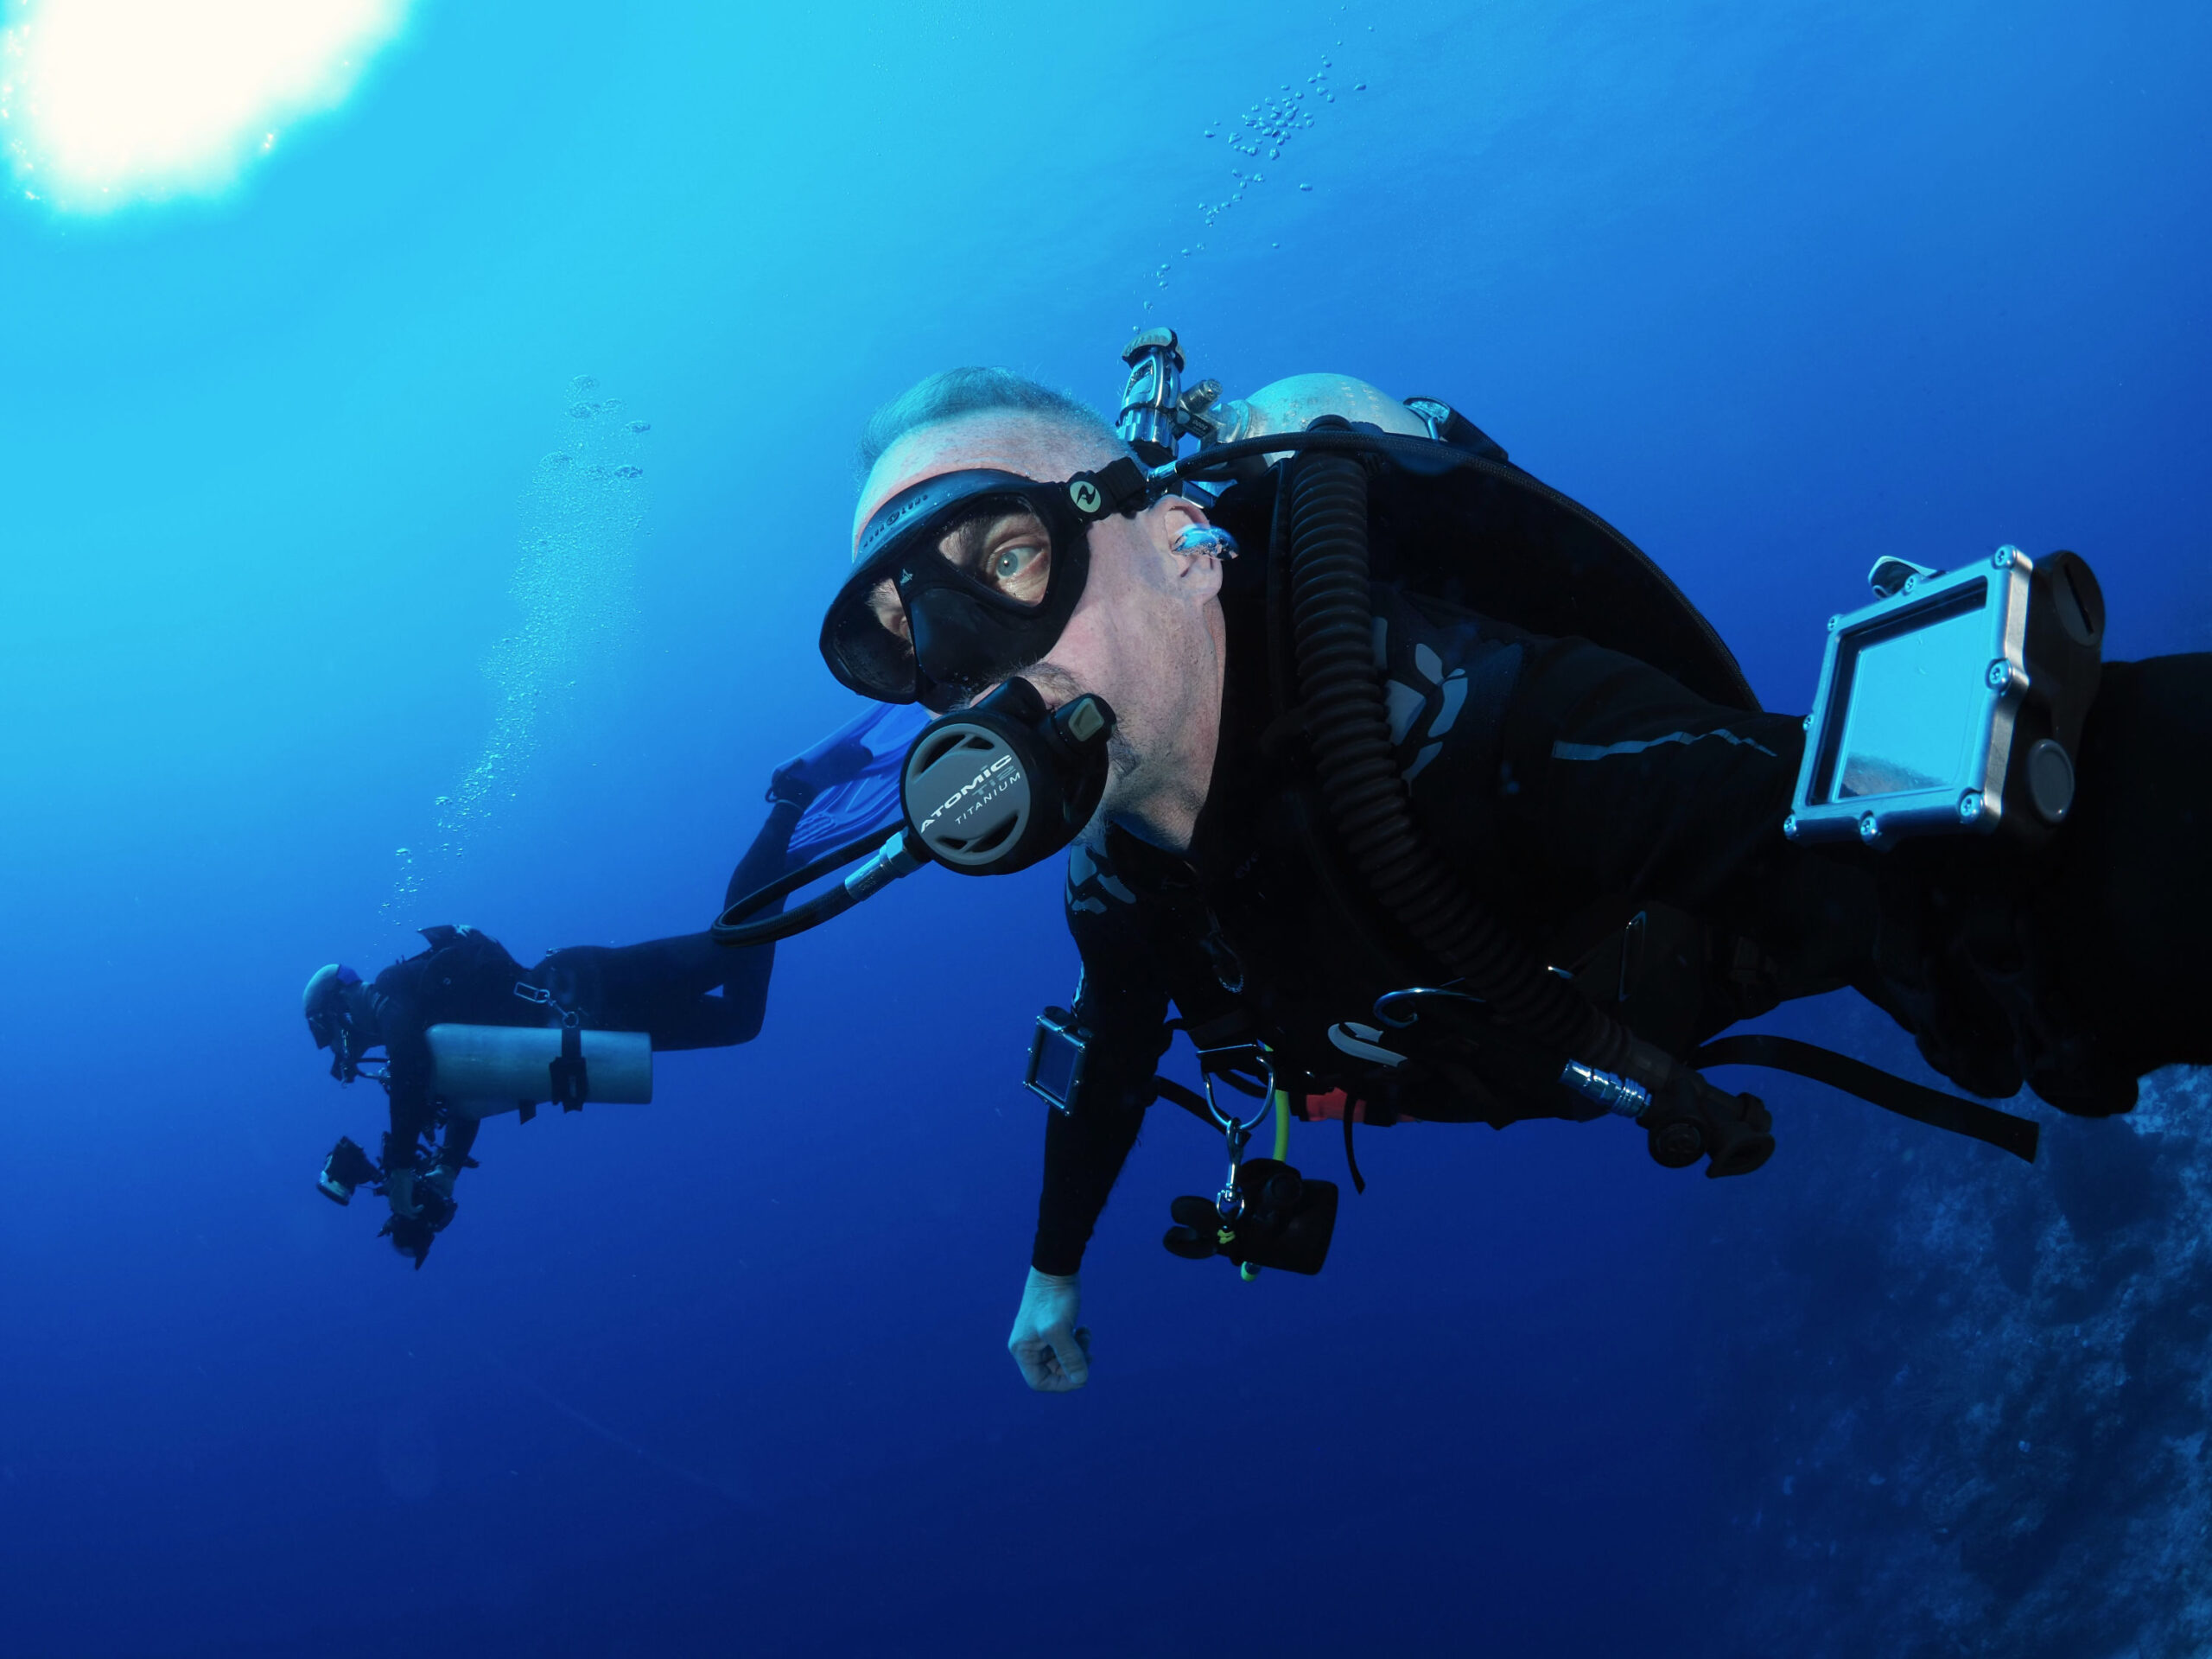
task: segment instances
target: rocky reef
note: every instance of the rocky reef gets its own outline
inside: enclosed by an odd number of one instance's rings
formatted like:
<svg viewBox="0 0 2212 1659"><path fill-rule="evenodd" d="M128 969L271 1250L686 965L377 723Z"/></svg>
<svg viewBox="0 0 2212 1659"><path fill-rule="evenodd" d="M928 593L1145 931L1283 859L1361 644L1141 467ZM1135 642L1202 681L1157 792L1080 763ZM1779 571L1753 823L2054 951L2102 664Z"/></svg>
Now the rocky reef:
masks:
<svg viewBox="0 0 2212 1659"><path fill-rule="evenodd" d="M1700 1246L1726 1294L1708 1299L1710 1370L1703 1395L1718 1504L1709 1535L1719 1656L1897 1659L2176 1659L2212 1651L2212 1072L2173 1070L2147 1079L2138 1110L2112 1120L2074 1120L2026 1104L2045 1124L2037 1166L1806 1089L1772 1089L1778 1117L1801 1130Z"/></svg>

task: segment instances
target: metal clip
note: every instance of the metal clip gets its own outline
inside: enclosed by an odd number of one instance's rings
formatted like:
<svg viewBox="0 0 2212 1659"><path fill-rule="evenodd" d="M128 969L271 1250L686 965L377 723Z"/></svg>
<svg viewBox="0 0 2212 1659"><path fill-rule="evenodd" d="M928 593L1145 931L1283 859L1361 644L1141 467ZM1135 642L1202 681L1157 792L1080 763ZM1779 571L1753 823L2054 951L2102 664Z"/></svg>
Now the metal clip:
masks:
<svg viewBox="0 0 2212 1659"><path fill-rule="evenodd" d="M1228 1173L1224 1185L1216 1195L1216 1211L1225 1224L1242 1217L1246 1204L1236 1178L1243 1150L1251 1135L1271 1111L1277 1090L1276 1075L1271 1055L1262 1044L1243 1044L1199 1052L1199 1060L1209 1112L1224 1133L1229 1159ZM1256 1107L1248 1117L1223 1110L1215 1090L1217 1072L1229 1069L1225 1062L1230 1057L1246 1058L1255 1064L1265 1082Z"/></svg>

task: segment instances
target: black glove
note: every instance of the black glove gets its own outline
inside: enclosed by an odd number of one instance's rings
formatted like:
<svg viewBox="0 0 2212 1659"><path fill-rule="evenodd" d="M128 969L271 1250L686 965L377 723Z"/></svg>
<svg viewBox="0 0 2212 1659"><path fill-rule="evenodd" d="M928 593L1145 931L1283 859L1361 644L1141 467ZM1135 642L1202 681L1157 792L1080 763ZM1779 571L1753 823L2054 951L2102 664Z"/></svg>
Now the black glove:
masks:
<svg viewBox="0 0 2212 1659"><path fill-rule="evenodd" d="M1273 1159L1251 1159L1240 1163L1235 1179L1246 1203L1243 1213L1233 1222L1223 1221L1212 1199L1192 1196L1179 1197L1171 1204L1171 1217L1177 1224L1168 1230L1162 1243L1173 1254L1198 1261L1219 1254L1241 1265L1278 1268L1311 1275L1321 1270L1330 1245L1339 1197L1335 1183L1304 1180L1295 1168Z"/></svg>

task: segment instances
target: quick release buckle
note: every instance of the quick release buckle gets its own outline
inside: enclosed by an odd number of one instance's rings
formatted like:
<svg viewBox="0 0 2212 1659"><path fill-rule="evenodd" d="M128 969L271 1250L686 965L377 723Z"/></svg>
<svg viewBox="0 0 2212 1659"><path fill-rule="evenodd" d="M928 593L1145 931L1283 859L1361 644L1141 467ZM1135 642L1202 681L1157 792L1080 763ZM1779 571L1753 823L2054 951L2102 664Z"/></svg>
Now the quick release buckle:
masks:
<svg viewBox="0 0 2212 1659"><path fill-rule="evenodd" d="M1024 1080L1025 1086L1064 1114L1073 1115L1085 1073L1091 1034L1067 1009L1050 1006L1039 1014L1033 1035Z"/></svg>

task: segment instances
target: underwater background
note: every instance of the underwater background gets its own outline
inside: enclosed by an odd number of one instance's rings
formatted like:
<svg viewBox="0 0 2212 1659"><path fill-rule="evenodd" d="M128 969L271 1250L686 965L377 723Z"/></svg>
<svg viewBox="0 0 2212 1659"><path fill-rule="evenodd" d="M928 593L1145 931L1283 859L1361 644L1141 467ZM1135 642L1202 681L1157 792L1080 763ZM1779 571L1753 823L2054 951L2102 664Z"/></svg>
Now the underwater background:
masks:
<svg viewBox="0 0 2212 1659"><path fill-rule="evenodd" d="M2209 11L2183 3L1219 3L1179 10L985 3L603 6L418 0L337 108L286 125L225 189L89 203L52 192L23 138L0 227L0 1650L13 1656L1315 1655L2180 1656L2212 1649L2212 1089L2167 1073L2131 1120L2047 1123L2037 1166L1764 1073L1782 1149L1754 1179L1716 1183L1657 1168L1621 1125L1407 1126L1367 1135L1326 1273L1245 1283L1160 1249L1167 1198L1215 1179L1218 1141L1156 1113L1087 1258L1093 1382L1071 1397L1029 1394L1003 1350L1030 1249L1044 1108L1018 1084L1032 1015L1073 988L1054 866L994 883L927 874L779 951L766 1033L747 1048L664 1057L653 1105L488 1122L454 1222L418 1274L313 1186L332 1140L380 1128L381 1096L332 1084L299 1019L300 984L334 957L374 974L433 922L474 922L520 956L698 929L758 824L768 772L855 711L813 645L849 536L855 435L871 408L938 367L1002 363L1112 406L1131 329L1166 323L1231 397L1314 369L1442 397L1643 545L1719 625L1770 708L1806 706L1828 614L1858 607L1878 554L1946 567L2003 542L2084 552L2106 587L2113 658L2211 646ZM1925 1078L1906 1037L1846 995L1764 1021ZM1333 1126L1297 1134L1293 1160L1337 1177Z"/></svg>

